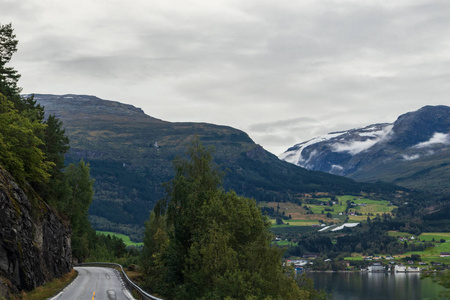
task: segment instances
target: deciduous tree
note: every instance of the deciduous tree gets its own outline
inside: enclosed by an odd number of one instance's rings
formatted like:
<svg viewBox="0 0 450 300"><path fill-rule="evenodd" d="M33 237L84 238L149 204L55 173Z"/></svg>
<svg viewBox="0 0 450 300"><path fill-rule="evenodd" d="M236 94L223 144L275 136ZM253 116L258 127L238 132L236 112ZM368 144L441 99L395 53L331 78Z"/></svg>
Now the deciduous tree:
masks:
<svg viewBox="0 0 450 300"><path fill-rule="evenodd" d="M211 151L206 148L196 139L188 150L190 159L178 159L175 163L176 174L173 180L167 184L167 197L159 202L152 213L146 227L146 237L144 243L143 265L148 266L147 275L151 282L160 289L155 291L171 299L307 299L306 293L302 293L288 270L283 268L281 262L281 253L270 245L273 236L269 231L270 223L266 217L262 216L261 211L254 200L238 196L232 191L226 192L220 187L221 173L213 163ZM157 267L155 271L151 270L150 266Z"/></svg>

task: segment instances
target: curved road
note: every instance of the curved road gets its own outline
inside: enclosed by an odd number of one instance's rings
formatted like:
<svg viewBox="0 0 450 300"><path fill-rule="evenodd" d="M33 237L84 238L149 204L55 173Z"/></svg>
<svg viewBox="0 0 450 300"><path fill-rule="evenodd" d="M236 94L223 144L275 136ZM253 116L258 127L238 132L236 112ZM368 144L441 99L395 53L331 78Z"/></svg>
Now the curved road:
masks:
<svg viewBox="0 0 450 300"><path fill-rule="evenodd" d="M75 267L75 270L79 273L76 279L60 293L50 300L64 300L68 299L87 300L129 300L134 299L129 291L125 287L119 274L115 269L98 267Z"/></svg>

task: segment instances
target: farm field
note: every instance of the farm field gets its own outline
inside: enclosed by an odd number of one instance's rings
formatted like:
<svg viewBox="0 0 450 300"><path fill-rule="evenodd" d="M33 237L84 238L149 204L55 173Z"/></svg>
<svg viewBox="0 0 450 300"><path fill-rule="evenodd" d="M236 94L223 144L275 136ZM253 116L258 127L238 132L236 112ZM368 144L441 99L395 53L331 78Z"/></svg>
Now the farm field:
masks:
<svg viewBox="0 0 450 300"><path fill-rule="evenodd" d="M448 242L450 242L450 233L423 233L419 236L420 240L431 241L434 239L436 241L440 241L438 240L444 239Z"/></svg>
<svg viewBox="0 0 450 300"><path fill-rule="evenodd" d="M442 232L434 232L432 233L423 233L415 238L415 242L424 241L432 241L433 237L436 242L434 247L430 247L423 251L414 251L405 253L401 255L394 255L394 259L401 259L406 256L410 256L414 254L420 255L421 261L429 263L434 262L449 264L450 262L450 257L440 257L440 252L450 252L450 233ZM389 231L389 236L400 237L410 237L414 235L404 232L393 231ZM345 260L361 260L365 257L357 253L356 253L351 257L346 257ZM443 243L438 242L442 239L446 239L448 241ZM376 256L387 256L386 255L379 254L381 255Z"/></svg>
<svg viewBox="0 0 450 300"><path fill-rule="evenodd" d="M136 243L131 241L129 237L129 236L122 234L112 232L102 231L96 231L97 233L98 234L115 236L118 238L122 239L126 246L135 246L140 247L138 246L143 246L143 243Z"/></svg>
<svg viewBox="0 0 450 300"><path fill-rule="evenodd" d="M450 242L450 232L425 232L415 237L421 241L434 241L438 242L442 239L447 240L445 241ZM412 234L405 232L394 231L390 231L388 232L389 236L402 237L409 237L413 236Z"/></svg>
<svg viewBox="0 0 450 300"><path fill-rule="evenodd" d="M272 208L280 214L287 217L292 217L288 220L284 220L284 224L289 223L289 225L276 225L275 219L271 219L274 228L289 226L306 226L319 225L321 220L325 223L342 223L348 218L348 222L359 222L367 220L367 217L374 218L378 213L380 216L384 213L392 215L392 210L398 207L390 204L390 201L384 200L375 200L367 198L363 198L350 195L337 196L332 206L328 205L332 198L328 197L309 199L303 199L303 204L301 205L289 202L282 203L276 202L260 202L258 206ZM348 215L344 214L347 208L347 201L351 200L355 205L348 209ZM331 213L331 218L326 216Z"/></svg>

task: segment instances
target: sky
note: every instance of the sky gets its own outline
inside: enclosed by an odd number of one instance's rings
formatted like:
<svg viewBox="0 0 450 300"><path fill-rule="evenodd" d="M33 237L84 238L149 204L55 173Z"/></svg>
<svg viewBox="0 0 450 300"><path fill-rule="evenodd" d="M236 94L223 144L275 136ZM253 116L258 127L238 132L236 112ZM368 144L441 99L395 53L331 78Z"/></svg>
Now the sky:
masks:
<svg viewBox="0 0 450 300"><path fill-rule="evenodd" d="M327 0L278 1L254 0L163 0L38 0L0 0L0 24L12 23L19 43L17 52L10 63L22 76L19 83L25 93L66 94L84 94L134 105L152 117L173 122L204 122L230 126L247 132L253 140L278 156L293 145L330 132L366 126L375 123L393 123L398 116L426 105L450 105L450 0L413 1Z"/></svg>

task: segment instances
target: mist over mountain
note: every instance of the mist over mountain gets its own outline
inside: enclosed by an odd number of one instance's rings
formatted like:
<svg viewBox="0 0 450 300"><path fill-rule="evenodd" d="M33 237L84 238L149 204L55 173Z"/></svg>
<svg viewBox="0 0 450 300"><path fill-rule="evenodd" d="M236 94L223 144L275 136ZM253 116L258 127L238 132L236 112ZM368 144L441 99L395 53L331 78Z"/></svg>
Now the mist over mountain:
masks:
<svg viewBox="0 0 450 300"><path fill-rule="evenodd" d="M386 123L370 125L366 127L331 133L295 145L279 156L283 160L305 168L345 176L360 181L383 181L390 182L411 188L415 188L440 193L448 193L450 189L448 185L448 178L450 178L450 107L441 105L442 106L426 106L416 111L406 113L402 115L392 124Z"/></svg>
<svg viewBox="0 0 450 300"><path fill-rule="evenodd" d="M90 210L90 219L96 229L105 229L126 233L130 235L142 233L143 225L155 203L165 195L165 190L162 184L170 180L174 174L172 162L175 157L183 157L191 141L196 137L206 146L214 146L213 154L215 161L225 173L224 180L224 189L233 189L239 195L254 198L258 201L290 201L308 192L357 193L363 191L377 193L390 193L398 188L391 185L378 185L357 183L351 179L326 173L306 170L280 160L257 144L244 132L230 127L204 123L174 123L163 121L145 114L138 108L118 102L103 100L93 96L75 95L38 95L34 98L45 107L46 114L52 114L61 119L70 140L70 150L66 157L67 164L82 159L90 163L92 177L95 178L95 195Z"/></svg>

